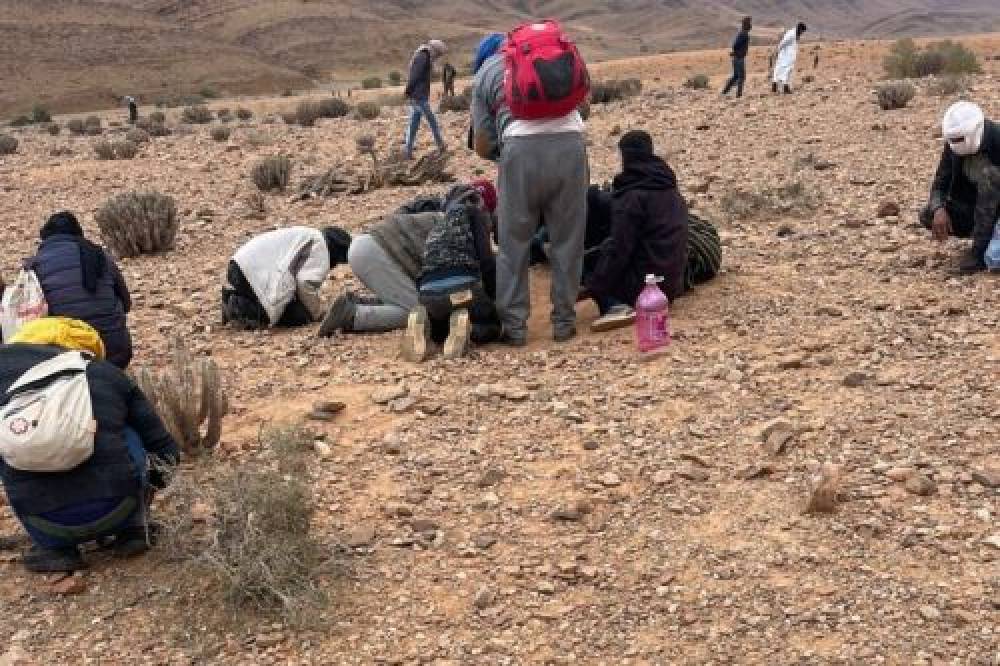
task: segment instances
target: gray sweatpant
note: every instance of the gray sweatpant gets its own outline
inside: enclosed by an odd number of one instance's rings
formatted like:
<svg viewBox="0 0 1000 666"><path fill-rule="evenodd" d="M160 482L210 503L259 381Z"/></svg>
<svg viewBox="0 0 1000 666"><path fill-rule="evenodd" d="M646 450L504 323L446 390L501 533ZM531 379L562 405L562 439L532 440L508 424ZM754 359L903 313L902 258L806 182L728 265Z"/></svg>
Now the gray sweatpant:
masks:
<svg viewBox="0 0 1000 666"><path fill-rule="evenodd" d="M582 133L567 133L513 137L504 140L499 166L499 254L497 262L497 303L507 336L516 339L525 339L530 311L530 249L533 236L543 220L548 230L551 247L549 254L552 276L551 292L553 329L555 333L565 333L575 328L576 316L575 307L581 283L582 275L587 206L586 195L589 184L589 167L585 141Z"/></svg>
<svg viewBox="0 0 1000 666"><path fill-rule="evenodd" d="M418 303L418 293L416 284L371 235L364 234L353 238L348 254L348 262L352 270L362 283L378 297L382 304L376 305L358 304L352 330L356 332L385 332L405 328L409 313Z"/></svg>

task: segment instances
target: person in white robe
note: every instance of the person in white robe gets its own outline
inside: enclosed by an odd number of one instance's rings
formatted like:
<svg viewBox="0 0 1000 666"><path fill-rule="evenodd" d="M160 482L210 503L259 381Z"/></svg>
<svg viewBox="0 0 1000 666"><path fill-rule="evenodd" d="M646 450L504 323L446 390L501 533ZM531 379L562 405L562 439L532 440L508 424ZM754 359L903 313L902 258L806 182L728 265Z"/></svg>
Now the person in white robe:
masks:
<svg viewBox="0 0 1000 666"><path fill-rule="evenodd" d="M790 82L796 62L798 53L798 44L802 36L807 31L807 26L800 22L797 27L789 30L785 33L777 48L773 76L772 91L778 93L780 85L785 94L791 94Z"/></svg>

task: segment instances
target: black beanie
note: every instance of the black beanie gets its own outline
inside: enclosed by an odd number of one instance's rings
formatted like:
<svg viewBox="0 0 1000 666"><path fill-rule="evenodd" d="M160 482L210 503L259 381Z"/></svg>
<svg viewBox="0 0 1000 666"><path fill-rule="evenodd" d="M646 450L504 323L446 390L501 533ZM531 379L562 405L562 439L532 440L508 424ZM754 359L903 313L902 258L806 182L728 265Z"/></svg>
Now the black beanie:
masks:
<svg viewBox="0 0 1000 666"><path fill-rule="evenodd" d="M327 227L321 230L327 245L330 257L331 269L339 265L347 262L348 252L352 239L350 233L338 227Z"/></svg>
<svg viewBox="0 0 1000 666"><path fill-rule="evenodd" d="M642 130L632 130L623 135L619 143L619 147L623 157L627 161L630 159L646 159L651 158L654 154L654 148L651 136L646 132Z"/></svg>
<svg viewBox="0 0 1000 666"><path fill-rule="evenodd" d="M65 234L82 237L83 233L82 227L73 213L67 211L63 211L52 215L41 228L40 233L40 237L43 241L53 235L60 234Z"/></svg>

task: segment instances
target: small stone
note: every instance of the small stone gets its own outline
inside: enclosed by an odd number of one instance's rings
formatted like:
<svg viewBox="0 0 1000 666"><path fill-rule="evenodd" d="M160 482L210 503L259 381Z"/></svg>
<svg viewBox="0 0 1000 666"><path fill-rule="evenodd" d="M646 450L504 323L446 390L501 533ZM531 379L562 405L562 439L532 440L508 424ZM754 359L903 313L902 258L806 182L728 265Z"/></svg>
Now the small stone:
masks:
<svg viewBox="0 0 1000 666"><path fill-rule="evenodd" d="M410 522L411 529L418 533L435 532L439 529L439 523L430 519L415 519Z"/></svg>
<svg viewBox="0 0 1000 666"><path fill-rule="evenodd" d="M787 430L776 430L767 437L764 448L770 455L779 455L783 453L787 450L788 445L794 437L794 432Z"/></svg>
<svg viewBox="0 0 1000 666"><path fill-rule="evenodd" d="M257 646L265 649L274 647L282 643L285 639L284 635L280 632L274 632L270 633L258 634L254 641Z"/></svg>
<svg viewBox="0 0 1000 666"><path fill-rule="evenodd" d="M738 475L739 478L746 481L762 479L767 477L774 473L774 467L768 464L752 464L742 469Z"/></svg>
<svg viewBox="0 0 1000 666"><path fill-rule="evenodd" d="M787 356L778 360L777 364L778 368L784 370L799 369L803 368L806 362L806 356L799 354Z"/></svg>
<svg viewBox="0 0 1000 666"><path fill-rule="evenodd" d="M80 595L87 591L88 587L86 580L81 575L67 575L61 578L58 578L47 587L50 594L61 596L73 596Z"/></svg>
<svg viewBox="0 0 1000 666"><path fill-rule="evenodd" d="M495 591L491 587L484 586L477 591L473 600L474 607L480 610L486 609L495 604L497 596Z"/></svg>
<svg viewBox="0 0 1000 666"><path fill-rule="evenodd" d="M935 494L937 489L935 484L923 474L914 474L905 483L905 489L912 494L919 496L926 497Z"/></svg>
<svg viewBox="0 0 1000 666"><path fill-rule="evenodd" d="M495 493L491 492L487 492L480 497L476 504L476 508L483 509L489 509L499 507L501 502L499 496Z"/></svg>
<svg viewBox="0 0 1000 666"><path fill-rule="evenodd" d="M494 486L500 483L505 478L506 472L501 468L495 467L486 470L476 483L477 487L484 488Z"/></svg>
<svg viewBox="0 0 1000 666"><path fill-rule="evenodd" d="M1000 550L1000 534L994 534L982 540L984 545L990 546L995 549Z"/></svg>
<svg viewBox="0 0 1000 666"><path fill-rule="evenodd" d="M612 472L607 472L599 477L598 480L600 483L606 487L615 487L620 486L622 482L619 476Z"/></svg>
<svg viewBox="0 0 1000 666"><path fill-rule="evenodd" d="M331 446L322 440L316 440L313 445L315 453L323 460L327 460L333 457L333 450Z"/></svg>
<svg viewBox="0 0 1000 666"><path fill-rule="evenodd" d="M995 489L1000 487L1000 469L984 469L971 472L971 477L975 482L988 488Z"/></svg>
<svg viewBox="0 0 1000 666"><path fill-rule="evenodd" d="M583 444L583 449L589 451L593 451L598 450L599 446L598 442L594 440L586 440Z"/></svg>
<svg viewBox="0 0 1000 666"><path fill-rule="evenodd" d="M210 505L204 502L196 501L191 506L190 513L192 521L196 523L207 523L213 517L214 513Z"/></svg>
<svg viewBox="0 0 1000 666"><path fill-rule="evenodd" d="M916 474L916 470L911 467L894 467L885 472L886 477L896 482L904 482Z"/></svg>
<svg viewBox="0 0 1000 666"><path fill-rule="evenodd" d="M336 414L331 412L312 410L307 416L308 420L324 422L331 422L336 419Z"/></svg>
<svg viewBox="0 0 1000 666"><path fill-rule="evenodd" d="M339 401L321 401L314 403L312 408L313 412L319 413L338 414L346 409L346 404Z"/></svg>
<svg viewBox="0 0 1000 666"><path fill-rule="evenodd" d="M822 466L819 474L813 481L813 490L806 511L808 513L833 513L836 509L843 470L840 466L832 463L827 463Z"/></svg>
<svg viewBox="0 0 1000 666"><path fill-rule="evenodd" d="M655 472L652 478L653 483L657 485L665 485L669 484L672 479L672 475L669 471L663 470Z"/></svg>
<svg viewBox="0 0 1000 666"><path fill-rule="evenodd" d="M897 217L900 215L900 207L898 203L891 201L882 202L878 210L878 218Z"/></svg>
<svg viewBox="0 0 1000 666"><path fill-rule="evenodd" d="M870 374L863 372L856 371L850 373L844 377L843 382L842 380L843 385L849 388L858 388L864 386L871 378Z"/></svg>
<svg viewBox="0 0 1000 666"><path fill-rule="evenodd" d="M536 590L541 594L548 595L554 594L556 589L555 584L550 581L542 581L537 584Z"/></svg>
<svg viewBox="0 0 1000 666"><path fill-rule="evenodd" d="M409 391L405 385L401 384L396 386L386 387L381 388L372 393L371 398L374 403L380 405L386 405L407 395Z"/></svg>
<svg viewBox="0 0 1000 666"><path fill-rule="evenodd" d="M390 411L393 413L400 414L405 413L412 409L416 404L416 399L410 396L406 396L393 400L389 403Z"/></svg>
<svg viewBox="0 0 1000 666"><path fill-rule="evenodd" d="M355 526L344 536L344 542L348 547L356 549L364 547L373 543L376 537L376 530L374 525L368 524Z"/></svg>
<svg viewBox="0 0 1000 666"><path fill-rule="evenodd" d="M929 621L935 621L941 618L941 612L937 609L931 606L926 606L926 605L919 608L919 613L924 620Z"/></svg>
<svg viewBox="0 0 1000 666"><path fill-rule="evenodd" d="M476 536L473 541L474 545L481 550L487 550L496 544L498 540L495 535L487 533L483 533Z"/></svg>
<svg viewBox="0 0 1000 666"><path fill-rule="evenodd" d="M677 471L677 474L682 478L694 482L704 482L709 480L710 476L709 472L699 467L691 466L687 466Z"/></svg>

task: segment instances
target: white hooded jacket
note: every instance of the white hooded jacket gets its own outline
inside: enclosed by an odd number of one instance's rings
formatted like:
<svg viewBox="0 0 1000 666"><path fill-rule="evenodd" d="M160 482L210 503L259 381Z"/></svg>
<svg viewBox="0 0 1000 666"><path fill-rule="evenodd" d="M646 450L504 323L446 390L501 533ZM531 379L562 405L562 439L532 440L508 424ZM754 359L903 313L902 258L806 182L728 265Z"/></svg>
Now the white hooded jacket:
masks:
<svg viewBox="0 0 1000 666"><path fill-rule="evenodd" d="M797 28L793 28L786 32L778 46L773 78L773 82L784 85L788 85L790 81L796 63L798 50L798 37Z"/></svg>
<svg viewBox="0 0 1000 666"><path fill-rule="evenodd" d="M324 314L319 292L331 269L329 249L322 232L313 228L297 226L273 231L255 237L241 247L233 257L265 310L272 324L280 320L286 308L297 296L315 320L319 320Z"/></svg>

